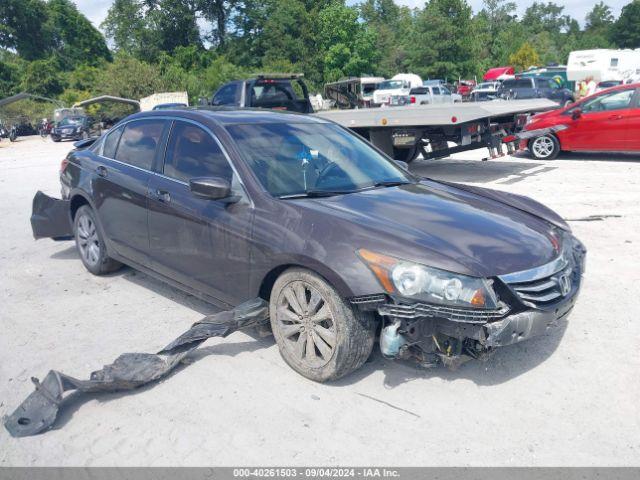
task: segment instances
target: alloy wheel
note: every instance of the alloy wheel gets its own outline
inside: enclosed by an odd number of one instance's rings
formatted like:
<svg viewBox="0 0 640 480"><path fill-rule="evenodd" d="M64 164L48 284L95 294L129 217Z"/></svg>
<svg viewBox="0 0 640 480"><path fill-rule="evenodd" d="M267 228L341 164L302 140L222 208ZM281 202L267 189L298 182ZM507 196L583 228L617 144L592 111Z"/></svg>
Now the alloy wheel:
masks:
<svg viewBox="0 0 640 480"><path fill-rule="evenodd" d="M337 339L337 333L334 318L329 306L318 290L306 282L294 281L287 285L280 293L277 304L276 319L276 325L287 349L296 361L308 367L315 368L323 367L332 359L335 350Z"/></svg>
<svg viewBox="0 0 640 480"><path fill-rule="evenodd" d="M97 265L100 260L100 243L95 223L88 215L83 214L78 218L77 228L78 246L83 259L89 264L93 266Z"/></svg>
<svg viewBox="0 0 640 480"><path fill-rule="evenodd" d="M535 139L531 144L531 148L535 156L539 158L546 158L552 155L555 148L554 140L547 136L542 136Z"/></svg>

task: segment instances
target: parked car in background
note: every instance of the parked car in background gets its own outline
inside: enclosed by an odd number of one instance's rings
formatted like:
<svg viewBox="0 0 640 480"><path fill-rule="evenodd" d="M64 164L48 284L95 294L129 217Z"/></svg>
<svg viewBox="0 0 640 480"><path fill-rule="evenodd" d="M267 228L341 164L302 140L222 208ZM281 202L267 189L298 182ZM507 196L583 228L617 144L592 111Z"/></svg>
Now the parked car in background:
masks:
<svg viewBox="0 0 640 480"><path fill-rule="evenodd" d="M263 74L251 79L233 81L223 85L212 95L211 106L248 107L292 111L300 113L313 113L308 90L301 74Z"/></svg>
<svg viewBox="0 0 640 480"><path fill-rule="evenodd" d="M404 104L409 97L410 89L422 86L422 80L419 76L412 74L397 74L392 79L381 82L378 86L373 95L373 102L372 106L395 105Z"/></svg>
<svg viewBox="0 0 640 480"><path fill-rule="evenodd" d="M337 379L361 367L371 353L378 332L383 355L390 358L416 358L424 364L457 366L464 361L489 356L495 349L546 333L552 323L571 312L580 290L585 250L559 215L532 199L494 190L415 177L356 134L322 118L269 111L223 109L218 111L178 110L140 113L127 118L88 148L73 150L63 162L60 176L64 200L60 218L71 218L79 257L92 274L107 274L125 263L227 309L259 296L269 303L271 327L283 359L298 373L317 382Z"/></svg>
<svg viewBox="0 0 640 480"><path fill-rule="evenodd" d="M86 139L92 136L96 136L101 134L100 127L96 122L94 118L83 115L81 116L67 116L54 126L51 132L51 137L54 142L59 142L62 140L75 140Z"/></svg>
<svg viewBox="0 0 640 480"><path fill-rule="evenodd" d="M502 82L494 81L492 82L483 82L474 87L470 95L470 101L478 102L483 101L490 101L498 98L498 90Z"/></svg>
<svg viewBox="0 0 640 480"><path fill-rule="evenodd" d="M640 152L640 83L628 85L622 85L605 90L580 100L571 106L538 114L530 118L523 129L522 136L527 137L520 141L520 149L528 149L536 159L549 160L556 158L561 151L631 151Z"/></svg>
<svg viewBox="0 0 640 480"><path fill-rule="evenodd" d="M502 82L498 90L498 97L511 100L535 98L546 98L554 101L563 106L566 106L574 101L574 94L571 90L561 87L558 83L551 79L540 77L517 77L514 79L509 79Z"/></svg>

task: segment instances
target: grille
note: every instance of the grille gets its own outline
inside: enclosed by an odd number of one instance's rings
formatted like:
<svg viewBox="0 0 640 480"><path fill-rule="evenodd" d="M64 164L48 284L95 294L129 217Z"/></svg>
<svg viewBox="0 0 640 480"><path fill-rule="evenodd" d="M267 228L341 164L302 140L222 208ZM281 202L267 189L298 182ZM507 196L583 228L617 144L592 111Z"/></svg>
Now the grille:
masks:
<svg viewBox="0 0 640 480"><path fill-rule="evenodd" d="M574 280L573 269L569 266L552 275L531 281L525 282L510 283L509 286L516 292L520 299L527 303L536 307L542 306L554 303L569 294L573 288Z"/></svg>
<svg viewBox="0 0 640 480"><path fill-rule="evenodd" d="M387 304L379 307L378 312L382 315L411 319L425 317L431 317L442 318L457 322L464 323L483 324L503 317L510 311L507 306L492 310L481 310L444 306L421 303L413 304Z"/></svg>

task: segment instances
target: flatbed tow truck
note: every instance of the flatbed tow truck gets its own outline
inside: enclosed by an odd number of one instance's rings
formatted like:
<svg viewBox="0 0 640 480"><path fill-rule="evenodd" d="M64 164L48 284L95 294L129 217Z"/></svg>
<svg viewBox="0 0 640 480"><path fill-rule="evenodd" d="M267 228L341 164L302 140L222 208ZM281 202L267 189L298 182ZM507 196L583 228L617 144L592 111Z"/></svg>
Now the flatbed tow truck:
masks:
<svg viewBox="0 0 640 480"><path fill-rule="evenodd" d="M314 115L333 121L356 132L393 158L409 163L421 155L425 159L443 158L455 153L487 147L491 158L504 155L505 147L508 154L518 149L519 133L530 114L558 108L558 104L550 100L541 98L522 100L495 100L488 102L419 105L341 110L317 111ZM221 86L213 95L211 102L212 106L243 108L271 108L306 113L313 112L302 74L258 74L254 78L230 82Z"/></svg>
<svg viewBox="0 0 640 480"><path fill-rule="evenodd" d="M525 124L529 115L559 107L557 103L546 99L531 99L529 100L496 100L489 102L475 102L444 105L405 106L347 110L318 111L315 115L333 121L358 133L393 158L409 163L421 155L425 159L443 158L455 153L487 147L491 158L502 156L506 153L515 153L519 139L518 133Z"/></svg>

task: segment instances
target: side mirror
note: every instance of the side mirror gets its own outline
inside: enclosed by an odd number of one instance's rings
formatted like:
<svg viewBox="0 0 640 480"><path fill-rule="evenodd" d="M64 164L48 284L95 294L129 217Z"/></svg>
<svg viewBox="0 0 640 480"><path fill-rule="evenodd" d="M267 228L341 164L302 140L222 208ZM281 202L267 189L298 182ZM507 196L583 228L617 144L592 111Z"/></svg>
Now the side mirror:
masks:
<svg viewBox="0 0 640 480"><path fill-rule="evenodd" d="M576 108L572 113L572 119L574 120L578 120L582 115L582 110L578 108Z"/></svg>
<svg viewBox="0 0 640 480"><path fill-rule="evenodd" d="M201 177L190 179L189 184L191 192L196 196L203 198L214 200L220 200L230 197L231 189L230 183L226 180L219 177Z"/></svg>
<svg viewBox="0 0 640 480"><path fill-rule="evenodd" d="M409 165L407 162L399 160L394 160L397 165L404 170L407 171L409 170Z"/></svg>

